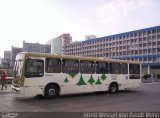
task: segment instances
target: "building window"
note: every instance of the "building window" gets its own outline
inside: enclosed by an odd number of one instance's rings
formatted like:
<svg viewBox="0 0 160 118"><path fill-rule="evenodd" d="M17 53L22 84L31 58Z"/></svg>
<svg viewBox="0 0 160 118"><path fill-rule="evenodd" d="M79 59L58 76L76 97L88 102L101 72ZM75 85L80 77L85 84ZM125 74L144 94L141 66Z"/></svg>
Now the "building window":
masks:
<svg viewBox="0 0 160 118"><path fill-rule="evenodd" d="M138 50L135 50L135 54L137 55L138 54Z"/></svg>
<svg viewBox="0 0 160 118"><path fill-rule="evenodd" d="M153 53L156 53L156 48L153 48L152 52L153 50Z"/></svg>
<svg viewBox="0 0 160 118"><path fill-rule="evenodd" d="M153 61L155 62L156 61L156 57L153 57Z"/></svg>
<svg viewBox="0 0 160 118"><path fill-rule="evenodd" d="M139 47L142 47L142 44L139 44Z"/></svg>
<svg viewBox="0 0 160 118"><path fill-rule="evenodd" d="M143 43L143 46L146 47L147 47L147 43Z"/></svg>
<svg viewBox="0 0 160 118"><path fill-rule="evenodd" d="M146 32L143 32L143 35L146 35Z"/></svg>
<svg viewBox="0 0 160 118"><path fill-rule="evenodd" d="M151 46L151 43L148 43L148 46Z"/></svg>
<svg viewBox="0 0 160 118"><path fill-rule="evenodd" d="M147 31L148 34L152 34L151 33L150 29L149 31Z"/></svg>
<svg viewBox="0 0 160 118"><path fill-rule="evenodd" d="M147 61L147 57L144 57L144 61Z"/></svg>
<svg viewBox="0 0 160 118"><path fill-rule="evenodd" d="M152 58L150 57L148 57L148 61L152 61Z"/></svg>
<svg viewBox="0 0 160 118"><path fill-rule="evenodd" d="M144 48L143 53L147 53L147 49L145 49Z"/></svg>
<svg viewBox="0 0 160 118"><path fill-rule="evenodd" d="M156 44L156 42L152 42L152 46L155 46Z"/></svg>
<svg viewBox="0 0 160 118"><path fill-rule="evenodd" d="M152 33L156 33L156 30L152 30Z"/></svg>
<svg viewBox="0 0 160 118"><path fill-rule="evenodd" d="M151 53L151 49L148 49L148 53Z"/></svg>

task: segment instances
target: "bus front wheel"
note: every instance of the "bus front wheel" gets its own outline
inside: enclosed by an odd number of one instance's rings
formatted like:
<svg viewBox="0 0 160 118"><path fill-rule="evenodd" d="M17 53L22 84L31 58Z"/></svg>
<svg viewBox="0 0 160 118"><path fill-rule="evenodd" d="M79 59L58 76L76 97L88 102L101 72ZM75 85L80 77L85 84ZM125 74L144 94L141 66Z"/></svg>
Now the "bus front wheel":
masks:
<svg viewBox="0 0 160 118"><path fill-rule="evenodd" d="M118 84L116 83L111 83L109 87L109 93L111 93L112 94L117 92L118 90Z"/></svg>
<svg viewBox="0 0 160 118"><path fill-rule="evenodd" d="M48 85L45 90L45 97L48 98L48 99L57 97L59 94L59 90L57 86L53 85Z"/></svg>

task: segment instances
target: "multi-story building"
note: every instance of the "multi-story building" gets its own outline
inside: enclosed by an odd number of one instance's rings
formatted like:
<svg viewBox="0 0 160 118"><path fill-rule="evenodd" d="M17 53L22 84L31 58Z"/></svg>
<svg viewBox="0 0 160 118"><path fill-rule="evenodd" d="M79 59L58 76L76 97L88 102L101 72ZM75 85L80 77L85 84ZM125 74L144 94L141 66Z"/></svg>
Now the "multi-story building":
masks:
<svg viewBox="0 0 160 118"><path fill-rule="evenodd" d="M4 58L3 67L5 68L9 68L11 64L10 59L11 61L11 51L4 51Z"/></svg>
<svg viewBox="0 0 160 118"><path fill-rule="evenodd" d="M89 40L87 40L80 42L71 43L63 46L64 50L64 54L69 55L75 55L93 57L113 58L114 59L133 60L140 61L142 64L144 68L144 72L142 73L147 73L160 72L160 26L154 26L156 27L152 27L133 31L107 36L102 37ZM153 72L149 71L153 70Z"/></svg>
<svg viewBox="0 0 160 118"><path fill-rule="evenodd" d="M21 48L12 46L11 51L11 65L9 66L13 67L15 62L16 55L24 50Z"/></svg>
<svg viewBox="0 0 160 118"><path fill-rule="evenodd" d="M51 53L63 53L63 46L71 43L72 41L72 36L71 38L70 34L63 34L61 35L46 42L47 44L51 45Z"/></svg>
<svg viewBox="0 0 160 118"><path fill-rule="evenodd" d="M11 58L11 51L4 51L4 60L10 60Z"/></svg>
<svg viewBox="0 0 160 118"><path fill-rule="evenodd" d="M3 67L4 59L5 58L0 58L0 67Z"/></svg>
<svg viewBox="0 0 160 118"><path fill-rule="evenodd" d="M37 43L28 43L24 41L23 42L23 51L26 52L35 52L46 53L50 53L51 49L51 46L50 45L46 45Z"/></svg>
<svg viewBox="0 0 160 118"><path fill-rule="evenodd" d="M96 38L96 35L85 35L85 40L94 39Z"/></svg>

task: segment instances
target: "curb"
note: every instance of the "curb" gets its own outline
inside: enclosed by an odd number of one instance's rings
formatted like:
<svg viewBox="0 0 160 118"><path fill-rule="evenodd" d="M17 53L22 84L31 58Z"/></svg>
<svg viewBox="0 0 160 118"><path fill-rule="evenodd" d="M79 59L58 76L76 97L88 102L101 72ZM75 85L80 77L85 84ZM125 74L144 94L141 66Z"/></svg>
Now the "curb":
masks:
<svg viewBox="0 0 160 118"><path fill-rule="evenodd" d="M142 83L143 86L148 85L156 84L160 84L160 82L152 82L150 83Z"/></svg>

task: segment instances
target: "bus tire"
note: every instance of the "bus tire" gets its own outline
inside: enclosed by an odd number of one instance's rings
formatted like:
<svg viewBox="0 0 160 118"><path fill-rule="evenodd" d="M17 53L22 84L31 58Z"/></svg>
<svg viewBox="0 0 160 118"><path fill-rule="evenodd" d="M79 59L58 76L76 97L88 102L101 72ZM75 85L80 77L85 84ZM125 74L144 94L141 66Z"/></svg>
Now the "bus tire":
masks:
<svg viewBox="0 0 160 118"><path fill-rule="evenodd" d="M55 85L48 85L45 89L45 98L51 99L57 97L59 94L59 90L57 86Z"/></svg>
<svg viewBox="0 0 160 118"><path fill-rule="evenodd" d="M111 83L109 87L109 93L113 94L117 92L118 90L118 84L116 83Z"/></svg>

